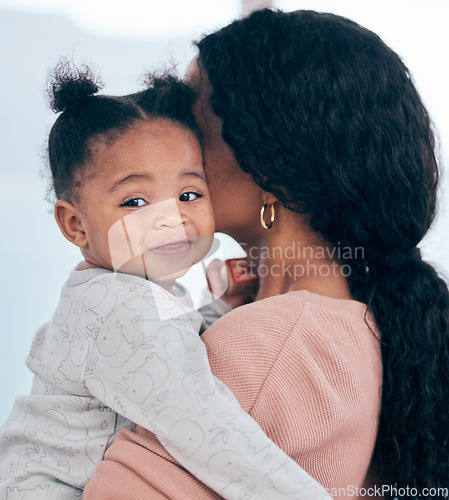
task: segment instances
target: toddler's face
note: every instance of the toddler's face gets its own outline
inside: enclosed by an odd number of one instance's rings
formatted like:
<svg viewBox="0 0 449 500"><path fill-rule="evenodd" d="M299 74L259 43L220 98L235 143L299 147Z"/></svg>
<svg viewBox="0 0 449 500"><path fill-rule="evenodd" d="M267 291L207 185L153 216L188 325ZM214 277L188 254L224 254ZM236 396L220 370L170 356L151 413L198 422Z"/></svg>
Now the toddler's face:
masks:
<svg viewBox="0 0 449 500"><path fill-rule="evenodd" d="M201 148L193 132L172 122L161 120L137 124L112 142L98 140L91 146L92 156L87 168L78 204L83 216L83 226L89 245L82 250L86 260L99 266L145 277L159 282L170 281L181 276L196 262L205 256L210 248L214 232L214 219L203 168Z"/></svg>

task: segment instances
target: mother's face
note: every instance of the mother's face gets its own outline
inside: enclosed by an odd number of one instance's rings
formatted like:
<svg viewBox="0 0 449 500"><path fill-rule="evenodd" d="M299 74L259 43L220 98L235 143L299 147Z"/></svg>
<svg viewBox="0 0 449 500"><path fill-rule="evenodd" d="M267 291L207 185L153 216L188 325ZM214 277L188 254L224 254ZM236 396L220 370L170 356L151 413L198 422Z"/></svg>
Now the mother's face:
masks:
<svg viewBox="0 0 449 500"><path fill-rule="evenodd" d="M187 70L186 80L194 89L198 96L193 107L193 112L203 137L205 170L207 176L212 203L215 212L216 230L230 235L239 241L246 241L258 238L263 230L259 222L259 214L263 199L263 191L255 182L251 175L244 173L239 166L232 150L222 137L222 121L213 111L210 104L210 96L212 87L205 71L194 59ZM234 118L238 121L238 115Z"/></svg>

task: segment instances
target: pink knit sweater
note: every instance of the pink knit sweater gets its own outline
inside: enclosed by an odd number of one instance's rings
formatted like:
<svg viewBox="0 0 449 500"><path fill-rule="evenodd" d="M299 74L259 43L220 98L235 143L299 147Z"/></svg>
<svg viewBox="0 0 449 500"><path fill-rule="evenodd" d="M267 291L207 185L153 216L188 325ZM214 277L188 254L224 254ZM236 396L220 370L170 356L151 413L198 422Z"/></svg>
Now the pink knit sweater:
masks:
<svg viewBox="0 0 449 500"><path fill-rule="evenodd" d="M334 299L301 290L273 297L238 308L217 321L203 336L214 374L232 389L242 406L261 426L270 437L308 472L328 489L333 498L357 497L355 488L370 485L366 480L377 433L382 377L381 357L376 326L363 304L355 301ZM176 500L221 498L174 461L152 434L141 428L136 428L136 432L122 431L107 452L105 459L97 468L96 474L85 490L83 499L131 500L167 498Z"/></svg>

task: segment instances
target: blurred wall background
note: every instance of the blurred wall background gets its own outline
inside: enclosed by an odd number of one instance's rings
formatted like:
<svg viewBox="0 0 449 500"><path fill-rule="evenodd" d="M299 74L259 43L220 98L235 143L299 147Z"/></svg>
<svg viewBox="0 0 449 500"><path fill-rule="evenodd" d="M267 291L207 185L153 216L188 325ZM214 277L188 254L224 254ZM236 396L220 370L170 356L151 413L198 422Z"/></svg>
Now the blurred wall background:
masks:
<svg viewBox="0 0 449 500"><path fill-rule="evenodd" d="M63 238L53 219L51 205L45 201L47 182L42 173L45 168L45 140L55 117L47 106L44 90L48 69L54 66L60 56L72 57L76 63L88 63L98 70L105 84L104 93L128 93L140 88L139 81L146 70L170 68L174 63L181 76L195 53L192 41L240 16L242 11L267 2L260 0L210 2L206 0L165 0L133 0L109 2L97 0L0 0L0 218L0 260L2 267L0 275L0 425L7 416L16 395L30 391L32 376L24 364L35 330L50 318L58 299L61 287L70 271L80 259L79 251ZM449 148L449 111L447 50L449 46L449 1L443 0L276 0L273 6L286 10L305 8L345 15L376 32L403 57L411 72L439 132L441 155L446 166ZM449 277L449 213L447 203L447 174L443 179L438 219L422 246L424 256L435 264L442 273ZM224 247L229 256L237 249L228 242Z"/></svg>

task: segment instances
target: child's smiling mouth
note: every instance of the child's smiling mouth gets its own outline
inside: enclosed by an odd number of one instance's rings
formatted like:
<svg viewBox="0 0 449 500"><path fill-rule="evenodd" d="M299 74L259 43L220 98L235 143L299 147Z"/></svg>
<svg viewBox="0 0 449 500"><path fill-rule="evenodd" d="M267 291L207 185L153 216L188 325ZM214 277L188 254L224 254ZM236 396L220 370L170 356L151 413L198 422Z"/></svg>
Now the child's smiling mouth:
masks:
<svg viewBox="0 0 449 500"><path fill-rule="evenodd" d="M147 250L158 255L167 256L172 256L183 255L189 252L193 243L193 239L189 238L165 243L149 249Z"/></svg>

